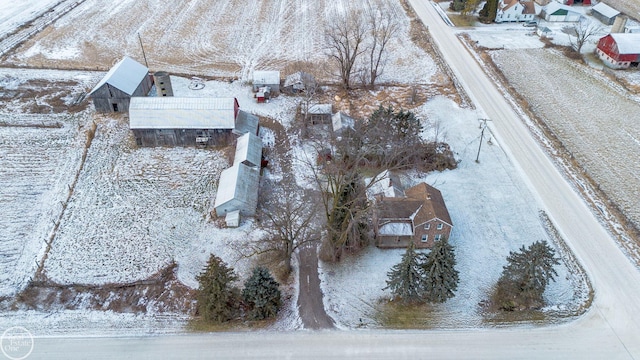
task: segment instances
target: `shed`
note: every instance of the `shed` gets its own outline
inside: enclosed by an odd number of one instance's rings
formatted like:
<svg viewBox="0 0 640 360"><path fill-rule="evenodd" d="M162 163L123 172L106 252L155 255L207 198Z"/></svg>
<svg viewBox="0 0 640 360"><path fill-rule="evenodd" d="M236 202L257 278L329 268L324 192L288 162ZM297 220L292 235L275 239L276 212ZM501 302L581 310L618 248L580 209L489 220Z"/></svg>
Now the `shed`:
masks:
<svg viewBox="0 0 640 360"><path fill-rule="evenodd" d="M307 120L313 124L331 124L332 118L332 104L316 104L308 107L306 113L303 108L303 115L306 115Z"/></svg>
<svg viewBox="0 0 640 360"><path fill-rule="evenodd" d="M601 38L597 44L596 53L606 66L615 69L638 68L640 60L640 33L612 33Z"/></svg>
<svg viewBox="0 0 640 360"><path fill-rule="evenodd" d="M126 112L129 108L131 98L145 96L149 93L153 84L148 68L132 59L126 56L113 66L89 94L94 104L96 111L101 112Z"/></svg>
<svg viewBox="0 0 640 360"><path fill-rule="evenodd" d="M620 15L619 11L602 2L601 2L592 7L592 16L600 21L606 25L612 25L614 22L616 17Z"/></svg>
<svg viewBox="0 0 640 360"><path fill-rule="evenodd" d="M241 211L237 210L236 211L232 211L227 213L225 217L225 222L227 227L238 227L240 223L240 212Z"/></svg>
<svg viewBox="0 0 640 360"><path fill-rule="evenodd" d="M348 115L342 112L336 112L332 117L332 128L335 133L340 133L348 129L353 130L355 125L355 120Z"/></svg>
<svg viewBox="0 0 640 360"><path fill-rule="evenodd" d="M579 21L582 15L578 12L574 10L569 6L557 3L558 2L551 2L542 9L540 16L541 17L550 22L575 22Z"/></svg>
<svg viewBox="0 0 640 360"><path fill-rule="evenodd" d="M236 148L234 159L234 164L241 163L253 167L260 167L262 156L262 142L261 138L250 133L246 133L237 139Z"/></svg>
<svg viewBox="0 0 640 360"><path fill-rule="evenodd" d="M540 38L551 38L553 35L553 31L547 27L545 27L547 26L537 27L536 32Z"/></svg>
<svg viewBox="0 0 640 360"><path fill-rule="evenodd" d="M242 163L237 163L221 172L215 202L215 211L218 216L225 216L231 212L238 211L241 216L251 216L255 215L258 199L259 175L259 168L250 167Z"/></svg>
<svg viewBox="0 0 640 360"><path fill-rule="evenodd" d="M310 74L302 71L298 71L298 72L288 75L285 79L283 86L283 91L290 93L297 93L306 91L311 88L315 87L317 84L315 78Z"/></svg>
<svg viewBox="0 0 640 360"><path fill-rule="evenodd" d="M253 83L253 91L258 92L260 88L265 87L270 87L271 93L274 96L278 95L280 91L280 71L254 71L252 85Z"/></svg>
<svg viewBox="0 0 640 360"><path fill-rule="evenodd" d="M237 98L193 98L171 97L136 97L131 100L129 112L130 128L133 132L138 146L180 146L224 144L231 142L234 138L231 134L236 125L236 118L240 112Z"/></svg>

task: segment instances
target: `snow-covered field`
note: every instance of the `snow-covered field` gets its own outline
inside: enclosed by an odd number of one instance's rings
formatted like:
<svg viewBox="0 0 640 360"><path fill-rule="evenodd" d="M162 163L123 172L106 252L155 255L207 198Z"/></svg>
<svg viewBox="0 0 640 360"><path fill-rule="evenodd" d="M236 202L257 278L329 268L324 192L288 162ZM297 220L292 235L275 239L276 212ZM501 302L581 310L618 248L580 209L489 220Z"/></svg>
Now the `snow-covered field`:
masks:
<svg viewBox="0 0 640 360"><path fill-rule="evenodd" d="M640 163L634 160L640 158L640 131L638 127L636 114L640 113L640 99L629 94L602 74L582 65L573 62L557 52L531 49L531 50L498 51L492 52L493 59L505 75L510 83L528 102L532 110L545 122L578 162L610 198L636 225L640 223L640 181L637 175L640 174ZM529 64L524 67L518 64Z"/></svg>
<svg viewBox="0 0 640 360"><path fill-rule="evenodd" d="M50 9L53 6L61 0L22 0L20 1L4 1L0 2L0 39L5 35L15 30L23 24L39 16Z"/></svg>
<svg viewBox="0 0 640 360"><path fill-rule="evenodd" d="M474 111L460 108L450 100L438 97L415 110L428 124L437 122L460 162L458 169L424 175L412 173L403 179L403 185L408 187L424 181L440 189L448 207L454 226L450 242L456 248L457 268L460 273L460 284L455 297L444 304L435 306L427 327L448 328L475 327L483 325L478 302L487 299L488 293L497 280L509 253L538 240L551 240L539 215L540 207L516 168L493 138L491 146L487 141L491 135L486 133L480 156L480 163L475 163L480 137L478 116ZM341 327L379 326L376 313L381 307L380 300L391 297L391 292L382 290L386 285L387 273L393 265L399 262L404 250L381 250L373 247L356 257L335 265L323 263L321 273L325 304L330 314ZM580 277L568 272L565 264L557 267L558 277L545 294L549 309L566 310L573 309L585 301L587 293L575 289L582 288Z"/></svg>
<svg viewBox="0 0 640 360"><path fill-rule="evenodd" d="M337 14L363 8L358 2L325 0L309 1L284 0L261 2L242 0L228 0L216 2L191 1L180 6L160 0L119 0L110 2L107 7L101 0L87 0L62 18L18 49L7 61L12 64L63 68L106 69L125 54L143 62L138 33L142 40L150 68L156 70L211 76L229 76L247 80L254 68L280 69L287 64L295 61L314 63L319 76L326 75L322 70L325 64L323 29ZM407 82L419 79L427 83L434 72L434 66L423 66L432 62L430 56L413 44L408 36L408 19L399 2L390 0L370 0L371 4L396 18L402 35L389 45L390 53L387 71L382 77L382 81Z"/></svg>

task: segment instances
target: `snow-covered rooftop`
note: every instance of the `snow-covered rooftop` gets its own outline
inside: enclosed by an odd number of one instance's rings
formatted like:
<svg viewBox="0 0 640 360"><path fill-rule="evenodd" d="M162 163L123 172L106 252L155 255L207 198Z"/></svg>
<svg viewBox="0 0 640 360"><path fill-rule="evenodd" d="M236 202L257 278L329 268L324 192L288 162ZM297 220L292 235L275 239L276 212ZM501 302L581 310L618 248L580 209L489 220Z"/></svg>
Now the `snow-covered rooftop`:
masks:
<svg viewBox="0 0 640 360"><path fill-rule="evenodd" d="M234 129L237 105L237 100L233 98L197 98L175 97L133 97L129 106L130 129Z"/></svg>
<svg viewBox="0 0 640 360"><path fill-rule="evenodd" d="M94 87L90 94L94 92L106 83L130 95L132 95L140 83L149 72L148 68L132 59L126 56L113 67L112 67L102 80Z"/></svg>
<svg viewBox="0 0 640 360"><path fill-rule="evenodd" d="M620 14L620 11L617 10L613 8L602 2L599 3L593 6L592 10L601 14L608 18L612 18Z"/></svg>
<svg viewBox="0 0 640 360"><path fill-rule="evenodd" d="M390 222L379 227L378 231L380 235L387 236L413 236L413 228L411 224L407 222Z"/></svg>
<svg viewBox="0 0 640 360"><path fill-rule="evenodd" d="M614 33L610 34L617 44L618 50L620 54L640 54L640 33Z"/></svg>
<svg viewBox="0 0 640 360"><path fill-rule="evenodd" d="M308 114L331 114L332 112L332 105L330 104L315 104L308 107Z"/></svg>
<svg viewBox="0 0 640 360"><path fill-rule="evenodd" d="M262 151L262 142L261 138L251 133L246 133L237 139L235 156L234 159L234 164L240 163L244 163L250 166L259 166L261 161Z"/></svg>
<svg viewBox="0 0 640 360"><path fill-rule="evenodd" d="M221 173L215 201L215 207L219 216L221 213L217 211L223 206L233 201L237 201L237 205L233 210L242 210L251 215L255 212L257 205L259 177L259 170L248 166L242 163L238 163L226 169Z"/></svg>

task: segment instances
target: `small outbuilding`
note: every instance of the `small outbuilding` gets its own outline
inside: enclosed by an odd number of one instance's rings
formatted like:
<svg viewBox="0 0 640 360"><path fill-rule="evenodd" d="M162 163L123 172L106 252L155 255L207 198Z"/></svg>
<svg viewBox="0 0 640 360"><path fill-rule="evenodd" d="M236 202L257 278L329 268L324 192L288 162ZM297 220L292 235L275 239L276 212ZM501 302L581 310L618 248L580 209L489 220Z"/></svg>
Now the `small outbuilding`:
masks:
<svg viewBox="0 0 640 360"><path fill-rule="evenodd" d="M331 124L332 120L332 104L315 104L310 106L305 110L303 107L302 111L303 115L305 115L308 122L314 125L321 124Z"/></svg>
<svg viewBox="0 0 640 360"><path fill-rule="evenodd" d="M304 92L311 88L315 87L317 84L315 78L310 74L302 71L298 71L298 72L288 75L285 79L283 86L283 91L290 93L297 93Z"/></svg>
<svg viewBox="0 0 640 360"><path fill-rule="evenodd" d="M553 37L553 31L547 27L545 26L541 26L536 29L536 31L537 35L541 38L549 38Z"/></svg>
<svg viewBox="0 0 640 360"><path fill-rule="evenodd" d="M639 68L640 59L640 33L612 33L601 38L598 43L596 50L598 56L606 66L615 69Z"/></svg>
<svg viewBox="0 0 640 360"><path fill-rule="evenodd" d="M138 146L191 146L224 145L232 142L235 137L231 134L236 128L236 120L240 112L237 98L192 98L170 97L136 97L131 100L129 115L130 128L133 132Z"/></svg>
<svg viewBox="0 0 640 360"><path fill-rule="evenodd" d="M217 216L222 217L237 210L241 216L254 216L256 212L258 200L259 176L260 169L255 167L245 165L244 163L237 163L221 172L215 202L215 209Z"/></svg>
<svg viewBox="0 0 640 360"><path fill-rule="evenodd" d="M129 110L130 101L132 97L139 97L146 96L152 88L153 83L147 67L126 56L114 66L108 72L89 94L97 112L125 112Z"/></svg>
<svg viewBox="0 0 640 360"><path fill-rule="evenodd" d="M258 92L260 88L269 87L272 96L277 96L280 92L280 71L254 71L252 84L253 86L253 92Z"/></svg>
<svg viewBox="0 0 640 360"><path fill-rule="evenodd" d="M582 16L581 13L574 10L569 6L565 5L552 1L545 6L540 13L540 17L550 22L575 22L579 21Z"/></svg>
<svg viewBox="0 0 640 360"><path fill-rule="evenodd" d="M332 128L334 133L338 134L349 129L354 131L355 120L351 117L343 112L336 112L332 117Z"/></svg>
<svg viewBox="0 0 640 360"><path fill-rule="evenodd" d="M606 25L612 25L617 17L621 14L619 11L602 2L601 2L592 7L592 16L597 19L601 22Z"/></svg>

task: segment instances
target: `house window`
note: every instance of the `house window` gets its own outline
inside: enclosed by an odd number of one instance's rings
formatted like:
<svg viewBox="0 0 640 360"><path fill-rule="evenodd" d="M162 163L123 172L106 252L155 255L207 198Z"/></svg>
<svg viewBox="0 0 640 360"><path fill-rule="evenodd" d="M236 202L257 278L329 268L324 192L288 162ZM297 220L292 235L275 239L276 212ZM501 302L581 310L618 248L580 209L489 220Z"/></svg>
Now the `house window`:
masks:
<svg viewBox="0 0 640 360"><path fill-rule="evenodd" d="M437 234L435 237L435 241L440 241L442 237L442 236L441 234Z"/></svg>
<svg viewBox="0 0 640 360"><path fill-rule="evenodd" d="M428 238L428 235L424 234L426 235L422 235L421 242L427 242Z"/></svg>
<svg viewBox="0 0 640 360"><path fill-rule="evenodd" d="M425 231L426 230L429 230L430 228L430 223L426 223L424 226Z"/></svg>
<svg viewBox="0 0 640 360"><path fill-rule="evenodd" d="M437 229L440 230L444 229L443 228L443 224L441 223L440 223L437 225Z"/></svg>

